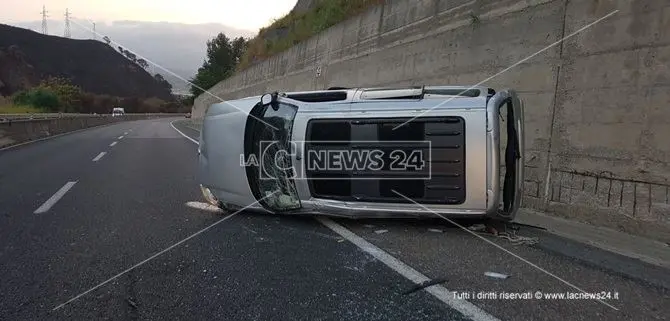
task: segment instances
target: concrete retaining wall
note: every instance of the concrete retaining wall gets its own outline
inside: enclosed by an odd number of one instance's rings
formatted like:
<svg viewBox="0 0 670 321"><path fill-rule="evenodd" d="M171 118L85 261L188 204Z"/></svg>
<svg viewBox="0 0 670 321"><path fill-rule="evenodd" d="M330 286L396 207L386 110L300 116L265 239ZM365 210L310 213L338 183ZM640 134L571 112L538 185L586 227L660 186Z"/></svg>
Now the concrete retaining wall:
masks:
<svg viewBox="0 0 670 321"><path fill-rule="evenodd" d="M117 122L135 120L148 119L160 117L175 117L180 116L175 114L171 115L133 115L131 114L119 117L112 117L108 115L92 116L67 117L47 119L23 120L0 122L0 149L6 147L25 142L44 138L77 130L108 124Z"/></svg>
<svg viewBox="0 0 670 321"><path fill-rule="evenodd" d="M495 88L511 87L519 90L526 104L526 186L525 206L544 211L663 240L670 241L670 205L668 200L670 171L670 31L670 0L388 0L385 4L342 23L213 87L210 91L224 99L233 99L276 90L284 91L322 89L332 86L359 86L445 84L471 85L481 82ZM204 93L197 98L193 111L194 117L202 117L207 106L219 100ZM585 26L606 16L604 20L582 30Z"/></svg>

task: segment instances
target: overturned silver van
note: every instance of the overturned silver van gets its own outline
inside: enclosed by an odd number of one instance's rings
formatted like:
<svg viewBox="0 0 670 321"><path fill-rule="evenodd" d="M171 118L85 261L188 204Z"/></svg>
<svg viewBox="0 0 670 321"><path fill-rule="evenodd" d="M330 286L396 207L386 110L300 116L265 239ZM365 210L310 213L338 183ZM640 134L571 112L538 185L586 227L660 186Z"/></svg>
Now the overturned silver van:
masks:
<svg viewBox="0 0 670 321"><path fill-rule="evenodd" d="M315 214L358 218L381 217L429 217L439 215L450 217L513 219L521 203L524 169L524 150L523 105L513 90L497 91L484 87L442 86L422 86L406 88L335 88L321 91L273 93L213 104L207 110L200 135L199 156L199 179L204 197L211 203L227 210L248 209L277 214Z"/></svg>

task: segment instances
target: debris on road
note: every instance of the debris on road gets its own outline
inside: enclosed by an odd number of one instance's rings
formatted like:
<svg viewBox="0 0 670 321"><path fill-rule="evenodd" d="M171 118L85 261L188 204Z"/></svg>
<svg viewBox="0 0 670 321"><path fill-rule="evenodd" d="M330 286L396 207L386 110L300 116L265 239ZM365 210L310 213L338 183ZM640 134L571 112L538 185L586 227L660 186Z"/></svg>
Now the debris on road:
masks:
<svg viewBox="0 0 670 321"><path fill-rule="evenodd" d="M192 208L204 211L211 212L223 212L220 208L207 203L194 201L189 201L191 202L186 202L186 206Z"/></svg>
<svg viewBox="0 0 670 321"><path fill-rule="evenodd" d="M485 272L484 274L487 276L494 278L502 279L506 279L510 276L505 274L494 272Z"/></svg>
<svg viewBox="0 0 670 321"><path fill-rule="evenodd" d="M259 233L254 230L242 224L241 227L245 230L254 234L258 234Z"/></svg>
<svg viewBox="0 0 670 321"><path fill-rule="evenodd" d="M486 227L484 224L475 224L467 228L470 230L476 232L481 232L485 231Z"/></svg>
<svg viewBox="0 0 670 321"><path fill-rule="evenodd" d="M495 236L499 238L505 239L509 241L514 245L533 245L538 243L539 239L536 237L531 237L521 236L517 235L517 231L519 230L518 226L508 225L510 224L501 223L503 224L497 224L497 227L492 224L476 224L469 227L468 226L468 230L481 234L485 234Z"/></svg>
<svg viewBox="0 0 670 321"><path fill-rule="evenodd" d="M439 278L441 279L437 279L426 281L422 283L416 285L409 289L402 293L405 295L413 293L431 286L447 282L448 280L444 278Z"/></svg>
<svg viewBox="0 0 670 321"><path fill-rule="evenodd" d="M440 229L429 228L428 231L430 232L439 233L443 233L444 231Z"/></svg>
<svg viewBox="0 0 670 321"><path fill-rule="evenodd" d="M136 303L131 299L130 298L126 298L126 302L134 309L137 309L138 308Z"/></svg>
<svg viewBox="0 0 670 321"><path fill-rule="evenodd" d="M519 226L523 227L527 227L542 230L548 230L544 227L527 224L520 223L516 222L511 222L510 224L518 228Z"/></svg>
<svg viewBox="0 0 670 321"><path fill-rule="evenodd" d="M382 234L388 232L388 230L382 229L383 230L379 230L373 231L377 234Z"/></svg>

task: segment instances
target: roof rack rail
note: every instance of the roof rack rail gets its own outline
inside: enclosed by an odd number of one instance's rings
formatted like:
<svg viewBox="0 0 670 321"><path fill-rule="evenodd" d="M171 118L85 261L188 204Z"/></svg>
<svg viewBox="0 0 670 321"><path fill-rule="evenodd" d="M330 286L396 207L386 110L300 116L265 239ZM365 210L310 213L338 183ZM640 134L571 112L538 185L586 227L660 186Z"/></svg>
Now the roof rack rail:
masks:
<svg viewBox="0 0 670 321"><path fill-rule="evenodd" d="M334 91L316 91L306 92L290 93L286 93L284 96L288 98L304 102L322 102L343 101L347 99L347 91Z"/></svg>
<svg viewBox="0 0 670 321"><path fill-rule="evenodd" d="M432 96L451 96L472 97L477 97L481 95L480 89L474 88L428 88L425 93Z"/></svg>
<svg viewBox="0 0 670 321"><path fill-rule="evenodd" d="M425 86L417 86L419 87L395 88L369 88L363 89L360 95L360 99L366 100L383 99L423 99L425 92Z"/></svg>

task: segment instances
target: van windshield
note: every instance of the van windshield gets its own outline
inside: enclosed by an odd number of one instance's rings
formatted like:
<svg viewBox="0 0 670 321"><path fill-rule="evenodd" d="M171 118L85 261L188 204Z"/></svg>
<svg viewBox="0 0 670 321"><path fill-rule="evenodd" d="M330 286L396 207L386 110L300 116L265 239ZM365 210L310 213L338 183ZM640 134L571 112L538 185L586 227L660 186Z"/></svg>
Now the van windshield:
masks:
<svg viewBox="0 0 670 321"><path fill-rule="evenodd" d="M249 117L252 125L247 128L248 146L246 152L247 156L253 155L259 161L257 169L247 168L251 187L256 197L263 206L274 211L283 211L301 208L294 183L292 179L294 175L290 155L290 142L293 124L297 111L297 107L279 102L277 110L268 106L258 106ZM255 120L255 116L263 120L265 124Z"/></svg>

